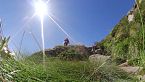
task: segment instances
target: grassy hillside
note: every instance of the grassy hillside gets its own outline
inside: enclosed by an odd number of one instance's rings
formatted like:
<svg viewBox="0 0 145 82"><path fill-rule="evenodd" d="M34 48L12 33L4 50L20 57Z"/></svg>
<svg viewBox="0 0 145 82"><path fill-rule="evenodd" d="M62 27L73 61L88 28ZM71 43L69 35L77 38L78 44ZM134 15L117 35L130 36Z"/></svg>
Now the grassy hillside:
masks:
<svg viewBox="0 0 145 82"><path fill-rule="evenodd" d="M58 56L53 57L51 56L45 57L45 61L44 63L43 58L41 52L31 56L24 58L20 60L16 60L12 58L3 58L2 62L1 60L0 63L0 82L120 82L124 81L131 82L136 82L137 80L138 79L134 79L133 76L125 72L118 67L113 63L108 60L107 62L103 62L99 61L94 63L90 62L89 62L87 58L85 60L79 59L85 57L84 53L80 53L83 52L85 52L85 47L81 46L71 47L65 47L59 46L59 48L57 49L70 48L63 51L61 49L61 51ZM3 55L10 55L10 53L3 53Z"/></svg>
<svg viewBox="0 0 145 82"><path fill-rule="evenodd" d="M86 47L83 45L70 45L68 46L57 46L51 49L46 49L45 51L46 57L58 57L64 60L84 60L88 59L88 58L91 54L87 47ZM38 56L42 56L43 55L42 51L40 51L35 53L30 57L33 57L37 55Z"/></svg>
<svg viewBox="0 0 145 82"><path fill-rule="evenodd" d="M144 46L145 42L144 40L145 36L144 37L145 33L145 5L144 7L145 3L145 0L141 0L143 1L139 4L139 2L133 9L133 13L134 17L133 21L129 22L128 20L128 16L127 15L123 17L120 21L114 28L110 34L103 40L102 40L101 44L107 49L107 53L111 55L114 59L118 59L127 60L127 59L131 61L131 63L138 64L144 64L143 60L145 60L145 56L144 58L145 53L144 49L145 45Z"/></svg>
<svg viewBox="0 0 145 82"><path fill-rule="evenodd" d="M132 65L139 65L144 67L145 70L145 50L144 52L145 46L145 0L143 0L142 3L138 4L133 10L134 17L133 21L129 22L128 21L128 16L124 16L120 21L114 28L112 31L106 38L96 45L98 48L96 49L102 49L103 53L103 54L112 56L112 60L116 62L115 63L110 60L107 60L107 62L103 62L99 61L97 62L93 62L93 63L88 60L88 57L93 54L90 52L92 48L88 48L84 46L78 45L65 47L63 46L58 46L52 49L46 50L45 49L46 54L45 61L43 61L42 52L42 51L36 53L31 56L24 58L20 60L16 60L11 57L10 53L6 53L3 49L3 47L7 44L8 40L8 39L4 38L6 39L1 43L0 48L0 57L4 58L0 61L0 82L140 82L136 78L120 69L116 63L121 63L127 60L129 60L129 64ZM141 72L144 73L144 70Z"/></svg>
<svg viewBox="0 0 145 82"><path fill-rule="evenodd" d="M5 82L5 81L8 82L12 81L15 82L120 82L124 81L129 82L136 82L136 79L134 79L128 74L124 72L117 67L113 64L109 63L107 63L101 66L101 64L100 62L93 64L87 61L64 61L60 60L57 58L47 58L44 66L42 62L36 62L34 61L40 58L38 57L32 57L32 58L21 60L22 61L6 60L2 61L0 65L0 81ZM4 79L3 81L1 80Z"/></svg>

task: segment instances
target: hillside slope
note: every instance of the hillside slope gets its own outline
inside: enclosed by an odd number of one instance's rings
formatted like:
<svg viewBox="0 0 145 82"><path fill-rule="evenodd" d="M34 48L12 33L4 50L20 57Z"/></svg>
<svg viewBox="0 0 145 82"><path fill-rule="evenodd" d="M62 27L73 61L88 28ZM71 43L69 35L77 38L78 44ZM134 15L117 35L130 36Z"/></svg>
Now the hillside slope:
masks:
<svg viewBox="0 0 145 82"><path fill-rule="evenodd" d="M105 47L107 50L107 54L113 55L111 56L115 59L122 59L126 60L127 59L131 61L133 60L137 60L141 58L138 57L142 57L141 55L145 54L144 51L145 48L144 47L145 42L144 40L145 30L144 32L145 24L144 26L145 22L145 0L137 0L138 4L135 4L133 8L129 11L129 13L121 19L119 23L115 26L111 33L103 40L101 41L101 45L105 46Z"/></svg>

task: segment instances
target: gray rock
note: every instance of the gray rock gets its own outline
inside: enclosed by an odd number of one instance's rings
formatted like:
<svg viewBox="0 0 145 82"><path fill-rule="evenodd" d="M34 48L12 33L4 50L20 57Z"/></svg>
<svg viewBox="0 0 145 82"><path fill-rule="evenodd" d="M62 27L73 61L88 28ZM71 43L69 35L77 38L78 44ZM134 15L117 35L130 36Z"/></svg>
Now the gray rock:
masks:
<svg viewBox="0 0 145 82"><path fill-rule="evenodd" d="M144 74L141 78L141 82L145 82L145 76Z"/></svg>
<svg viewBox="0 0 145 82"><path fill-rule="evenodd" d="M95 54L90 56L89 57L89 61L92 62L104 62L110 58L110 56L106 56L99 54Z"/></svg>
<svg viewBox="0 0 145 82"><path fill-rule="evenodd" d="M117 66L122 67L128 67L129 66L128 61L119 65Z"/></svg>
<svg viewBox="0 0 145 82"><path fill-rule="evenodd" d="M120 69L121 69L128 73L133 74L137 74L144 69L142 68L144 67L134 67L130 66L128 67L120 67Z"/></svg>
<svg viewBox="0 0 145 82"><path fill-rule="evenodd" d="M102 54L102 50L100 49L98 49L94 51L96 52L94 53L98 54Z"/></svg>

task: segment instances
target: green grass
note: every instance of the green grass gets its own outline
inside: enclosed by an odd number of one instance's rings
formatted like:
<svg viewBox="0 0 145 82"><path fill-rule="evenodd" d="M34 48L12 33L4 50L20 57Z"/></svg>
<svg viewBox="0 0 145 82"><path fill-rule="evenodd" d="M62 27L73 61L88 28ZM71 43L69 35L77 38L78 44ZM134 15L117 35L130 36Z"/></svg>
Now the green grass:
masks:
<svg viewBox="0 0 145 82"><path fill-rule="evenodd" d="M86 61L64 61L60 60L57 58L48 58L46 59L45 68L42 67L44 67L41 61L39 62L34 62L38 59L31 57L33 58L27 58L23 60L19 61L11 60L5 60L1 62L1 66L0 70L3 69L3 71L0 71L0 73L4 73L2 75L4 79L6 79L10 81L19 82L116 82L116 80L122 80L133 81L133 80L130 75L124 72L115 66L114 64L108 63L100 67L100 65L99 63L91 64L90 62ZM33 61L34 59L35 61ZM39 57L38 58L39 60Z"/></svg>
<svg viewBox="0 0 145 82"><path fill-rule="evenodd" d="M90 63L86 58L85 61L80 61L78 53L77 53L73 51L67 51L63 52L60 50L60 54L56 53L57 57L46 58L45 65L43 64L42 60L42 55L38 53L38 55L34 55L17 61L13 59L10 59L9 54L5 54L2 49L7 43L9 38L5 38L2 42L0 46L0 54L4 59L0 63L0 82L1 82L3 78L6 82L14 81L12 82L137 82L137 80L135 79L130 75L121 70L114 64L110 62L105 63L101 64L100 62L96 62L95 64ZM145 14L145 5L144 7L145 1L143 1L142 4L138 4L138 9L135 14L135 19L129 25L126 16L122 19L118 25L116 25L114 29L100 45L105 47L107 49L107 53L106 54L112 55L113 60L117 60L114 62L120 62L128 59L129 60L129 64L133 66L141 66L145 68L145 53L144 49L145 47L145 43L144 39L145 39L144 31L145 25L144 26ZM77 58L78 58L77 61L72 61ZM142 73L145 73L144 69Z"/></svg>
<svg viewBox="0 0 145 82"><path fill-rule="evenodd" d="M144 55L145 55L145 24L145 0L142 0L142 2L141 4L137 4L137 7L134 12L134 19L133 21L129 23L127 19L127 16L124 16L120 21L115 27L109 35L101 42L106 49L107 49L107 53L111 55L113 58L113 60L121 61L120 60L120 59L125 60L129 60L130 65L139 66L143 66L144 68L144 63L145 59ZM138 0L134 0L137 2L138 2ZM119 60L117 60L118 58ZM122 61L121 63L123 63Z"/></svg>

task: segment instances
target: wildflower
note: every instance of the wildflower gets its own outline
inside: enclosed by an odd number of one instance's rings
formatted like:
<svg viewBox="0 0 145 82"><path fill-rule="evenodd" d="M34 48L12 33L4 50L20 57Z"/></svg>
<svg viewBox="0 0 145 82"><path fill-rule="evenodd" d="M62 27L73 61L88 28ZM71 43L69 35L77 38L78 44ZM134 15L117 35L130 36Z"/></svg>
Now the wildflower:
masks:
<svg viewBox="0 0 145 82"><path fill-rule="evenodd" d="M14 52L10 52L11 57L12 56L15 56L15 53Z"/></svg>
<svg viewBox="0 0 145 82"><path fill-rule="evenodd" d="M8 54L8 52L9 52L7 47L4 47L3 49L6 54Z"/></svg>

